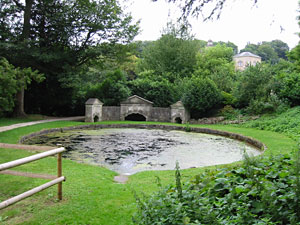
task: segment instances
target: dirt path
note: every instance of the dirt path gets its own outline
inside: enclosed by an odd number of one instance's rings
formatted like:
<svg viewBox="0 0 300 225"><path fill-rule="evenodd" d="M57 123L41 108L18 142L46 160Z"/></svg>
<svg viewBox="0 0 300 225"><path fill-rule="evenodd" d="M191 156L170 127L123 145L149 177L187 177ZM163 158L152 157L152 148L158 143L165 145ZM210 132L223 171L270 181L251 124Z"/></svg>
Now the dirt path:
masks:
<svg viewBox="0 0 300 225"><path fill-rule="evenodd" d="M0 132L2 132L10 130L17 128L28 126L29 126L42 123L58 121L73 121L82 120L85 118L82 116L78 116L76 117L67 117L61 118L49 119L36 121L21 123L19 123L7 126L0 127Z"/></svg>

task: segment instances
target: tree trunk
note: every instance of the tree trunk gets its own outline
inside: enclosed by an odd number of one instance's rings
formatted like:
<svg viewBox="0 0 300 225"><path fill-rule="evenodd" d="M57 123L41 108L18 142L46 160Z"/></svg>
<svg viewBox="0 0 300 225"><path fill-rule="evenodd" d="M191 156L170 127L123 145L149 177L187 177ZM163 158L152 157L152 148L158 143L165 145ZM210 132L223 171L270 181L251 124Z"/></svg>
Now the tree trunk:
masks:
<svg viewBox="0 0 300 225"><path fill-rule="evenodd" d="M16 97L16 102L13 114L14 117L25 117L27 116L24 110L24 87L22 87L20 91L17 92Z"/></svg>
<svg viewBox="0 0 300 225"><path fill-rule="evenodd" d="M29 39L30 35L30 30L31 24L30 26L31 13L33 2L35 0L26 0L26 2L24 14L24 19L23 28L21 36L21 42L25 42ZM26 114L24 110L24 85L22 85L21 89L17 92L16 97L16 102L14 110L13 115L17 117L26 117Z"/></svg>

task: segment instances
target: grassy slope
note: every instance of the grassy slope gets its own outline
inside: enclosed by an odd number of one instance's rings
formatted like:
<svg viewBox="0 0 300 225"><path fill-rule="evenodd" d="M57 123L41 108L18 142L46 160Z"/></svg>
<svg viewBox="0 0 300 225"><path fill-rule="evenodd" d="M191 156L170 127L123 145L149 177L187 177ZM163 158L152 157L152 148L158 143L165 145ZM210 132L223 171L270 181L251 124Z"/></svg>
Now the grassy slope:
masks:
<svg viewBox="0 0 300 225"><path fill-rule="evenodd" d="M116 173L103 168L89 165L81 164L68 160L63 160L63 174L67 177L67 181L63 184L63 194L64 200L61 202L56 202L56 186L50 188L14 205L0 212L0 225L2 220L4 224L97 224L114 225L131 224L131 217L135 209L135 201L132 192L133 189L138 192L142 191L148 193L152 192L156 190L156 176L160 177L163 184L173 183L174 171L164 171L142 172L131 176L128 184L117 184L112 181ZM268 148L266 154L274 153L274 154L291 152L295 147L296 143L282 134L266 131L228 126L215 125L206 127L240 133L257 139L265 143ZM45 182L44 180L0 175L0 201L16 195ZM22 135L46 128L60 127L78 125L83 123L61 121L21 128L5 132L0 134L0 142L16 143ZM56 159L51 157L19 167L18 170L40 173L45 173L56 174ZM0 163L27 156L33 154L22 150L0 149ZM183 170L182 173L183 179L188 179L204 170L201 168Z"/></svg>
<svg viewBox="0 0 300 225"><path fill-rule="evenodd" d="M265 115L257 120L251 121L248 122L243 125L244 127L253 128L264 130L274 131L275 132L282 133L294 139L295 140L299 140L300 138L300 106L298 106L290 109L283 113L278 115L277 114L271 115Z"/></svg>

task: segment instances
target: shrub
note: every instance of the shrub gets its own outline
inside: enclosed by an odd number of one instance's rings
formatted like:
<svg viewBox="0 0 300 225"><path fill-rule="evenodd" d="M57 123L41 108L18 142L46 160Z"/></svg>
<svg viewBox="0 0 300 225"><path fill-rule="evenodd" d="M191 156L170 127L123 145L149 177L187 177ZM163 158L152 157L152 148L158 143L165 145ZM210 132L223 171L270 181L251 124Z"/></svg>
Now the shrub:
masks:
<svg viewBox="0 0 300 225"><path fill-rule="evenodd" d="M270 95L271 91L271 87L272 75L271 69L269 65L261 64L256 65L258 66L249 66L245 71L241 72L237 83L237 87L235 88L233 93L237 101L236 105L241 108L249 106L251 100L266 101Z"/></svg>
<svg viewBox="0 0 300 225"><path fill-rule="evenodd" d="M233 106L227 105L223 107L220 111L220 115L225 117L225 119L235 119L239 114L239 112L232 107Z"/></svg>
<svg viewBox="0 0 300 225"><path fill-rule="evenodd" d="M130 96L130 90L127 86L126 82L126 78L124 74L119 70L117 70L113 72L109 72L106 76L106 77L101 83L97 83L90 87L88 91L87 92L87 97L97 98L101 101L106 105L110 105L112 106L119 105L121 101L126 99L126 98Z"/></svg>
<svg viewBox="0 0 300 225"><path fill-rule="evenodd" d="M235 104L237 100L232 94L222 91L221 90L222 99L222 103L225 105L233 105Z"/></svg>
<svg viewBox="0 0 300 225"><path fill-rule="evenodd" d="M156 74L151 74L151 71L147 71L145 72L140 74L138 79L137 77L137 79L130 82L129 85L133 94L137 95L146 99L153 102L154 106L163 107L167 107L179 100L178 94L176 88L176 86L163 77Z"/></svg>
<svg viewBox="0 0 300 225"><path fill-rule="evenodd" d="M193 77L188 83L182 97L182 101L186 108L190 111L192 119L193 118L198 118L207 115L208 111L214 108L220 103L221 99L221 95L214 82L209 79L205 78L199 78Z"/></svg>
<svg viewBox="0 0 300 225"><path fill-rule="evenodd" d="M277 91L279 96L284 99L288 99L288 100L293 106L300 105L300 73L294 72L290 73L285 73L280 75L277 79L280 84Z"/></svg>
<svg viewBox="0 0 300 225"><path fill-rule="evenodd" d="M299 158L294 165L294 161L289 155L277 155L279 156L255 159L245 156L245 160L242 166L220 168L214 171L209 170L204 173L197 176L190 182L181 184L180 179L180 172L176 169L176 186L171 185L166 187L160 187L159 191L151 196L140 198L137 196L138 213L134 216L134 222L141 225L166 224L170 225L187 224L266 224L300 224L300 215L299 206L300 196L299 165Z"/></svg>
<svg viewBox="0 0 300 225"><path fill-rule="evenodd" d="M264 116L259 119L254 121L250 121L244 124L243 126L265 130L268 130L283 133L295 139L300 138L300 107L294 107L282 113L274 118L273 114L268 116L266 115Z"/></svg>

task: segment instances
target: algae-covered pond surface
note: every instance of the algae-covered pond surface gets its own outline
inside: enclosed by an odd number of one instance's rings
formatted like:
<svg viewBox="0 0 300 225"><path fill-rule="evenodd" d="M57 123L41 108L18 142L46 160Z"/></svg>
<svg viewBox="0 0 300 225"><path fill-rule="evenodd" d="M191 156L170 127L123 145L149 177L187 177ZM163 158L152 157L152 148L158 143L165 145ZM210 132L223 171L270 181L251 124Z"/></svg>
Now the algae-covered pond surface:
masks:
<svg viewBox="0 0 300 225"><path fill-rule="evenodd" d="M223 137L199 133L191 133L180 131L155 130L126 128L118 129L115 128L111 129L87 130L76 130L60 133L55 133L30 139L26 144L38 144L54 146L64 146L67 150L62 156L78 162L102 166L122 174L133 174L137 172L148 170L165 170L174 169L176 161L178 161L181 169L230 163L241 160L245 152L250 155L258 155L262 153L255 148L238 141Z"/></svg>

